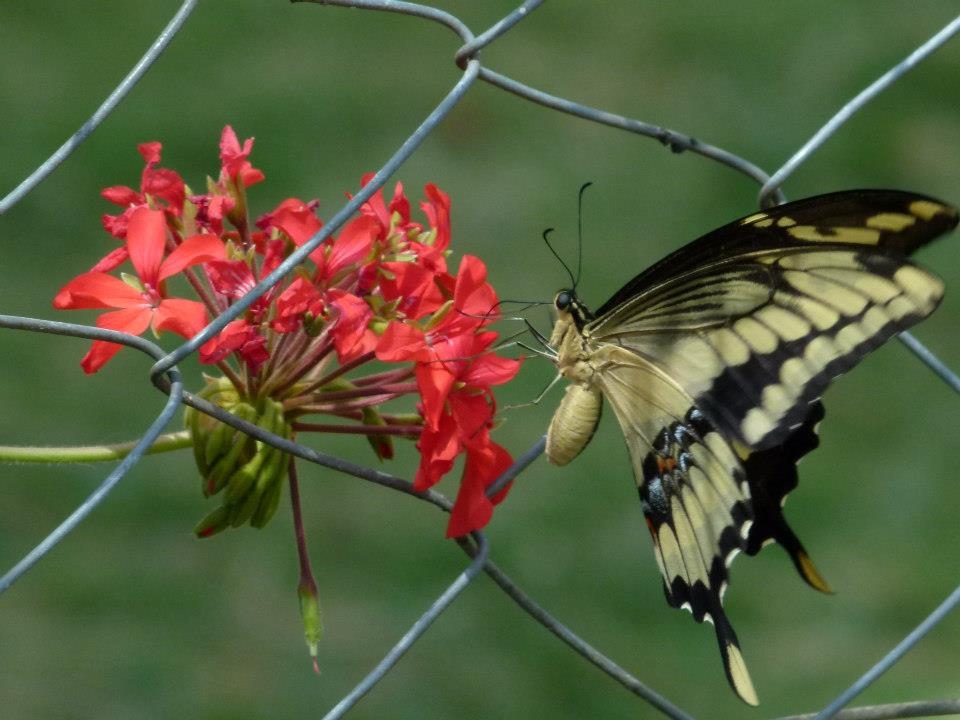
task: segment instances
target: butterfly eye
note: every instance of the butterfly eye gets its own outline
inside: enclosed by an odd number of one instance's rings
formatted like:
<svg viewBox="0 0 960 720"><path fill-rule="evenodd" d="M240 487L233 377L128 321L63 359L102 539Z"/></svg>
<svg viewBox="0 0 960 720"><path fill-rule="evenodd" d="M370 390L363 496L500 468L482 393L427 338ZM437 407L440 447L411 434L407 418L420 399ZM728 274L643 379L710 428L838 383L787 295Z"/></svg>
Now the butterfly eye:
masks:
<svg viewBox="0 0 960 720"><path fill-rule="evenodd" d="M565 290L558 293L555 298L555 307L560 311L568 311L573 303L573 294L569 291Z"/></svg>

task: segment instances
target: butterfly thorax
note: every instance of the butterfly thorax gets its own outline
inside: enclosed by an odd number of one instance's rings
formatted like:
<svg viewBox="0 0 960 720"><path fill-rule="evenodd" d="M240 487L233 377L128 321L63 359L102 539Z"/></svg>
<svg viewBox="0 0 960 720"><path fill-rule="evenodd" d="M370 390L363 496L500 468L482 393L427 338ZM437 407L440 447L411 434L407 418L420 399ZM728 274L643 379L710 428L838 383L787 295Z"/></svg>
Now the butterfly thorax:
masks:
<svg viewBox="0 0 960 720"><path fill-rule="evenodd" d="M588 335L585 331L585 327L594 316L579 299L573 290L564 290L557 293L554 302L557 318L550 337L550 345L556 353L555 363L561 375L572 382L587 385L591 385L591 379L595 371L589 362Z"/></svg>

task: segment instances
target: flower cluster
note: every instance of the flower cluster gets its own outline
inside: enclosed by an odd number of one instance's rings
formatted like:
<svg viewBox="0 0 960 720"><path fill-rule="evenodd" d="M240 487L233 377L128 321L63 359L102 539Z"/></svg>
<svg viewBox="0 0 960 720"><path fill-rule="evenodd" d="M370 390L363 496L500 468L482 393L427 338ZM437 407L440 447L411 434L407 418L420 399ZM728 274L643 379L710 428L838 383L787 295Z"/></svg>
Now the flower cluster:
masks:
<svg viewBox="0 0 960 720"><path fill-rule="evenodd" d="M459 454L465 456L463 476L447 530L448 536L459 536L486 525L503 493L489 500L484 490L512 462L508 453L490 438L496 406L491 388L514 377L520 363L493 354L497 334L488 327L497 316L498 301L481 259L464 255L455 274L449 272L450 200L438 187L428 183L420 206L427 223L414 221L409 200L398 182L389 202L379 190L362 206L360 214L311 252L308 259L200 348L200 361L217 366L223 375L209 379L200 395L275 433L292 438L303 432L354 432L366 435L379 458L392 457L394 436L416 438L421 457L414 487L427 490L451 470ZM123 211L103 217L103 226L121 245L61 289L53 301L57 309L105 309L96 325L139 335L149 329L191 338L323 228L315 203L290 198L249 224L246 191L265 176L249 162L253 139L241 143L228 125L220 140L221 171L217 180L208 179L205 194L195 194L175 171L160 167L161 145L155 142L138 146L145 163L139 188L109 187L101 195ZM205 495L222 494L221 504L196 529L201 537L248 522L258 527L266 523L277 507L289 457L202 414L190 411L186 416ZM96 340L80 364L87 373L97 372L122 346ZM417 394L416 412L385 412L383 403L408 394ZM338 419L333 425L311 422L308 416L322 414ZM175 295L173 282L196 299ZM127 262L134 271L111 274ZM368 362L378 366L359 375Z"/></svg>

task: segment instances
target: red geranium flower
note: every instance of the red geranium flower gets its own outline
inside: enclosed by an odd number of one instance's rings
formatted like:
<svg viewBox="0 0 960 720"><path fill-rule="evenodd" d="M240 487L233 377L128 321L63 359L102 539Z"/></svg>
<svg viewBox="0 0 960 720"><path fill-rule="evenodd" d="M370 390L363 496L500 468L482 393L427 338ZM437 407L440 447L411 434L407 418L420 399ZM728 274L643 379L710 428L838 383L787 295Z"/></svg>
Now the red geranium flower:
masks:
<svg viewBox="0 0 960 720"><path fill-rule="evenodd" d="M289 440L309 431L365 434L380 460L392 457L395 439L415 438L421 455L413 486L422 490L435 485L463 454L464 470L447 529L448 536L459 536L485 526L506 490L489 499L486 490L511 462L509 454L490 437L497 408L492 388L514 377L520 362L495 355L496 333L488 328L497 315L497 295L487 281L485 264L476 257L463 256L456 277L446 270L451 236L449 197L433 184L427 185L419 207L426 222L413 219L411 203L398 181L388 202L378 189L342 229L319 244L309 257L200 348L200 362L218 365L222 375L207 377L199 396ZM58 309L108 309L97 320L98 326L137 334L169 330L189 339L202 330L209 317L225 312L323 227L315 202L288 198L250 224L247 189L265 178L250 162L253 138L241 142L228 125L220 134L220 173L201 194L189 193L178 173L159 167L162 147L157 141L138 146L144 163L139 190L124 186L107 187L102 196L123 209L118 216L104 216L104 226L124 243L100 261L94 269L71 280L53 300ZM195 529L202 538L245 523L261 528L277 509L292 460L287 454L192 410L186 415L205 496L220 495L221 503ZM87 373L98 371L122 346L96 340L81 363ZM201 301L169 296L167 281L180 272ZM392 411L385 404L407 394L417 395L417 413ZM135 272L118 278L107 274L129 259ZM391 365L362 372L373 358ZM313 416L323 416L331 422L313 422Z"/></svg>
<svg viewBox="0 0 960 720"><path fill-rule="evenodd" d="M131 213L126 236L126 248L138 277L124 281L102 272L92 271L73 278L56 296L52 305L58 309L119 308L96 318L98 327L139 335L149 327L156 333L166 329L190 339L207 324L207 314L202 302L166 297L163 281L190 266L225 257L225 247L218 237L207 235L190 237L177 247L165 258L166 225L163 212L140 206ZM114 343L95 340L81 364L86 373L93 373L100 369L122 346Z"/></svg>
<svg viewBox="0 0 960 720"><path fill-rule="evenodd" d="M265 179L264 174L258 169L253 167L247 158L251 154L254 138L247 138L242 147L232 127L228 125L223 130L220 143L220 154L223 174L233 180L239 180L243 187L248 187Z"/></svg>

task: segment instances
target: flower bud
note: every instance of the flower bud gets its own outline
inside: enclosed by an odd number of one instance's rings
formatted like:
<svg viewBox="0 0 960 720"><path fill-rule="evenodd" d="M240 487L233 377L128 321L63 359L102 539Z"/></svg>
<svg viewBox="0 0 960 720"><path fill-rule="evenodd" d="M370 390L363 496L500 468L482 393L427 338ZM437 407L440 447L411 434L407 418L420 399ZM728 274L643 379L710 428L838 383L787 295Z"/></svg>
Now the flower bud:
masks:
<svg viewBox="0 0 960 720"><path fill-rule="evenodd" d="M311 580L302 580L298 587L298 594L305 638L313 663L314 671L319 674L319 668L317 660L317 649L323 630L322 626L321 613L316 584Z"/></svg>
<svg viewBox="0 0 960 720"><path fill-rule="evenodd" d="M184 418L193 440L195 461L203 477L203 491L206 497L222 493L222 505L206 516L194 530L199 537L207 537L230 526L238 527L248 522L255 527L263 527L275 513L281 496L288 458L287 454L267 443L257 440L230 426L191 408ZM292 438L292 429L284 416L282 403L270 398L251 400L244 399L227 378L209 378L200 396L245 420L285 438Z"/></svg>

